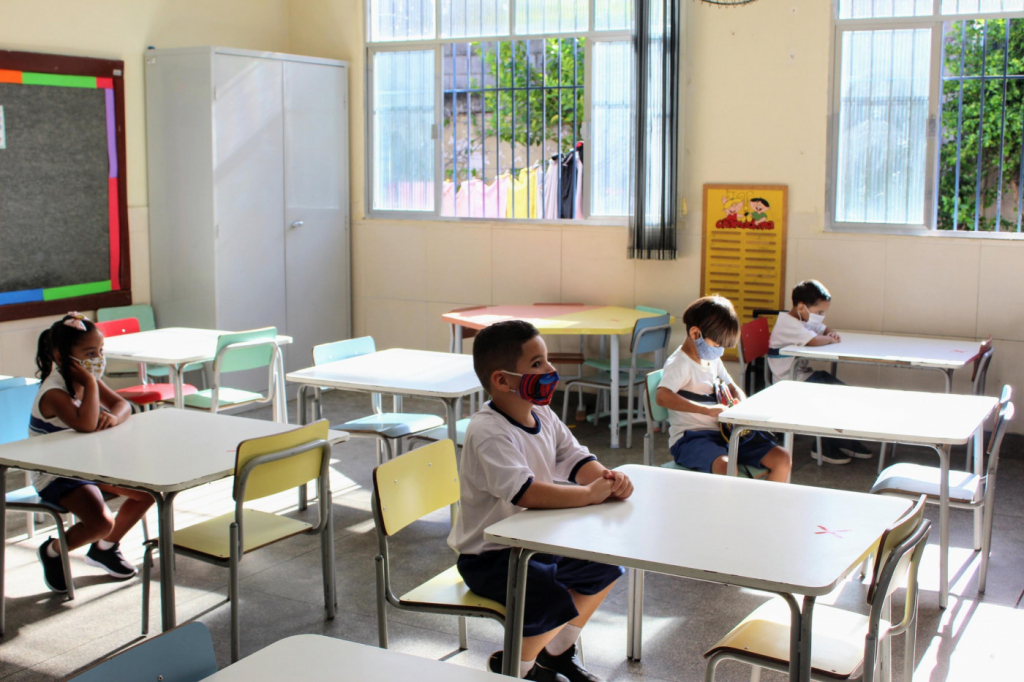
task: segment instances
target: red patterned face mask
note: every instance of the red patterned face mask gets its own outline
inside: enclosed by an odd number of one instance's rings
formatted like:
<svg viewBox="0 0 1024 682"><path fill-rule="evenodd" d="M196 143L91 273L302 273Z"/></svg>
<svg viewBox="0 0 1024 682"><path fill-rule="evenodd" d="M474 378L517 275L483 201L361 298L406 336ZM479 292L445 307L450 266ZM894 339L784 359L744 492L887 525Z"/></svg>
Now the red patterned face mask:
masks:
<svg viewBox="0 0 1024 682"><path fill-rule="evenodd" d="M517 395L524 400L540 406L548 406L552 401L555 389L559 380L558 372L552 372L537 374L521 374L513 372L505 371L506 374L520 377L519 385L516 391Z"/></svg>

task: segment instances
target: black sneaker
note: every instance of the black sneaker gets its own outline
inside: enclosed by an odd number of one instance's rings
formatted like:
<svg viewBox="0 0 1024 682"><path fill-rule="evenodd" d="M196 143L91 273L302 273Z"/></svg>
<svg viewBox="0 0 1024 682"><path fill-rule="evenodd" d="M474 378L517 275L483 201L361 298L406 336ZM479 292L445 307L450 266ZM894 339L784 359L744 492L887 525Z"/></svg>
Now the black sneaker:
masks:
<svg viewBox="0 0 1024 682"><path fill-rule="evenodd" d="M577 653L577 647L574 643L569 649L556 657L545 649L541 651L537 658L538 664L551 669L564 676L571 682L604 682L604 680L585 669L581 663Z"/></svg>
<svg viewBox="0 0 1024 682"><path fill-rule="evenodd" d="M830 464L841 465L849 464L852 460L844 454L834 445L829 441L825 440L823 444L822 462ZM812 458L817 459L818 455L817 450L813 448L810 454Z"/></svg>
<svg viewBox="0 0 1024 682"><path fill-rule="evenodd" d="M859 459L871 459L873 455L872 451L859 441L844 439L839 441L838 448L840 452L851 457Z"/></svg>
<svg viewBox="0 0 1024 682"><path fill-rule="evenodd" d="M43 576L46 586L52 591L58 593L67 593L67 586L61 557L59 554L55 557L49 557L47 553L47 547L52 543L52 537L49 537L39 548L38 553L40 562L43 568Z"/></svg>
<svg viewBox="0 0 1024 682"><path fill-rule="evenodd" d="M125 558L119 550L119 543L114 543L112 547L106 550L101 550L96 542L89 547L84 563L104 570L111 576L120 580L124 580L134 577L137 573L137 569L129 562Z"/></svg>
<svg viewBox="0 0 1024 682"><path fill-rule="evenodd" d="M533 667L522 679L529 680L536 682L570 682L568 678L561 674L549 668L543 666L538 662ZM493 653L488 660L488 668L492 673L501 674L502 669L503 651L500 650Z"/></svg>

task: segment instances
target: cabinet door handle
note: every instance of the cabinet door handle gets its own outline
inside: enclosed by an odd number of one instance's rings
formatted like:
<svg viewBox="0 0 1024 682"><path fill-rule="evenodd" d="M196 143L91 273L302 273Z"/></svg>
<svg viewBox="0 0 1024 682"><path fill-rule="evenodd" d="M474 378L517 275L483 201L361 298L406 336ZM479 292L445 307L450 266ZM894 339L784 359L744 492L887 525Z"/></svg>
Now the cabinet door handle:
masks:
<svg viewBox="0 0 1024 682"><path fill-rule="evenodd" d="M296 221L295 221L290 224L289 229L293 229L304 226L304 221L300 220Z"/></svg>

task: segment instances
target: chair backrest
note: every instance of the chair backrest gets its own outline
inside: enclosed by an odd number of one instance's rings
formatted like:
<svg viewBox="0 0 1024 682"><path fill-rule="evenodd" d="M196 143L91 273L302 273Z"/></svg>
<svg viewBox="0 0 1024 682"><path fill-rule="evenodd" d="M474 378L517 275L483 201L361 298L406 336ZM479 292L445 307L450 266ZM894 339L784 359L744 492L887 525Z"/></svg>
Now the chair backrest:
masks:
<svg viewBox="0 0 1024 682"><path fill-rule="evenodd" d="M973 395L984 395L988 369L994 353L993 342L991 334L987 340L981 343L978 356L975 358L972 376Z"/></svg>
<svg viewBox="0 0 1024 682"><path fill-rule="evenodd" d="M667 348L671 336L670 318L668 314L638 319L634 327L631 345L631 350L634 356L653 352Z"/></svg>
<svg viewBox="0 0 1024 682"><path fill-rule="evenodd" d="M121 319L96 322L95 325L105 337L112 337L141 332L140 323L137 318L123 318Z"/></svg>
<svg viewBox="0 0 1024 682"><path fill-rule="evenodd" d="M320 447L255 466L245 478L241 475L246 464L258 457L287 451L317 441L327 441L329 426L328 420L320 420L311 424L279 434L246 440L239 444L236 454L234 499L238 501L241 492L242 501L251 501L298 487L320 476L324 457L330 457L329 447Z"/></svg>
<svg viewBox="0 0 1024 682"><path fill-rule="evenodd" d="M268 366L274 358L274 347L270 344L259 344L251 347L224 349L233 344L276 339L277 330L274 326L260 329L222 334L218 337L217 354L220 361L219 368L220 373L249 370Z"/></svg>
<svg viewBox="0 0 1024 682"><path fill-rule="evenodd" d="M667 409L657 404L656 397L657 390L663 374L663 370L657 370L649 373L646 377L646 382L645 399L647 407L647 413L649 421L649 426L653 426L653 422L663 421L667 420L669 415Z"/></svg>
<svg viewBox="0 0 1024 682"><path fill-rule="evenodd" d="M219 671L209 629L201 622L191 622L148 639L135 646L99 663L71 678L69 682L137 682L143 680L170 682L197 682Z"/></svg>
<svg viewBox="0 0 1024 682"><path fill-rule="evenodd" d="M770 332L767 318L759 317L741 326L738 348L740 359L743 364L749 363L768 354L769 350Z"/></svg>
<svg viewBox="0 0 1024 682"><path fill-rule="evenodd" d="M139 327L139 331L151 331L156 329L154 311L151 305L145 304L135 304L137 305L103 308L97 310L97 321L103 322L128 318L134 318L138 321Z"/></svg>
<svg viewBox="0 0 1024 682"><path fill-rule="evenodd" d="M992 435L989 442L988 453L989 458L988 465L988 473L993 473L998 467L999 455L1002 441L1009 423L1013 418L1015 413L1014 405L1010 400L1012 393L1011 387L1007 385L1003 390Z"/></svg>
<svg viewBox="0 0 1024 682"><path fill-rule="evenodd" d="M373 473L375 519L379 533L385 536L392 536L413 522L432 512L455 503L460 499L460 484L454 444L449 438L413 450L376 467Z"/></svg>
<svg viewBox="0 0 1024 682"><path fill-rule="evenodd" d="M32 407L38 391L38 385L25 383L20 386L12 386L0 391L0 444L22 440L28 437L29 425Z"/></svg>
<svg viewBox="0 0 1024 682"><path fill-rule="evenodd" d="M336 361L369 354L375 352L375 343L372 336L366 336L318 345L312 349L314 365L320 365Z"/></svg>
<svg viewBox="0 0 1024 682"><path fill-rule="evenodd" d="M644 312L653 313L657 315L667 315L669 311L656 308L638 305L636 306L636 310Z"/></svg>
<svg viewBox="0 0 1024 682"><path fill-rule="evenodd" d="M0 379L0 390L30 385L36 386L40 383L38 379L23 377L9 377L4 379Z"/></svg>
<svg viewBox="0 0 1024 682"><path fill-rule="evenodd" d="M873 603L884 568L889 561L894 550L917 530L923 521L926 500L926 496L922 495L911 509L902 517L882 533L876 553L871 583L868 590L867 599L868 604ZM907 566L903 566L899 575L893 574L889 584L880 587L889 590L887 594L898 587Z"/></svg>

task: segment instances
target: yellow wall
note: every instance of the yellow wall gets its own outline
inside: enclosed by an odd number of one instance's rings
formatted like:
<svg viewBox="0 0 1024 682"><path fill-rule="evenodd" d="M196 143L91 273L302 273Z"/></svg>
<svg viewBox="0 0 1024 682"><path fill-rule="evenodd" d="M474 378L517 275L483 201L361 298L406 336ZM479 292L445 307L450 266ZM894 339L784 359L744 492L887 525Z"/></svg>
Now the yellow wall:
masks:
<svg viewBox="0 0 1024 682"><path fill-rule="evenodd" d="M681 226L679 259L668 262L627 261L625 228L612 226L575 226L367 220L364 203L364 126L365 20L362 0L152 0L92 1L0 0L0 47L125 58L128 83L129 171L135 288L146 301L145 186L145 154L140 53L148 43L164 47L204 44L285 51L351 61L351 142L355 332L375 335L381 348L396 345L445 349L448 331L438 318L443 311L460 305L558 300L659 306L678 314L699 293L701 187L704 182L756 182L790 186L790 233L787 286L805 277L822 278L836 298L828 317L834 327L900 333L996 337L997 351L989 378L989 394L1005 382L1024 386L1024 308L1016 299L1024 287L1024 242L824 233L826 123L831 3L821 0L764 0L731 11L687 1L687 61L682 194L692 211ZM0 373L25 373L40 320L0 325ZM938 389L941 377L920 372L849 368L841 375L857 382ZM964 390L968 375L961 375L957 390Z"/></svg>
<svg viewBox="0 0 1024 682"><path fill-rule="evenodd" d="M212 45L285 52L289 51L288 0L0 0L0 49L61 54L123 60L125 64L126 132L129 217L133 292L137 302L149 302L149 266L146 147L143 66L143 52L149 45L161 48ZM25 375L33 371L35 344L40 330L50 324L54 318L0 323L0 374Z"/></svg>

